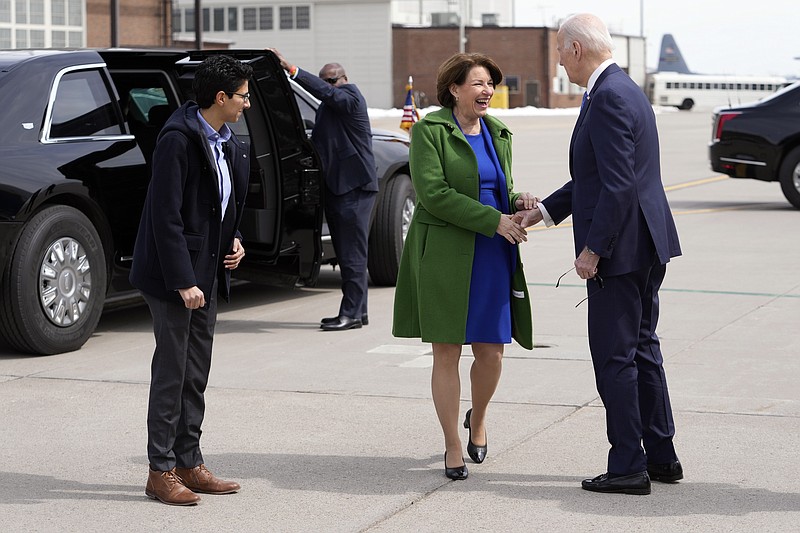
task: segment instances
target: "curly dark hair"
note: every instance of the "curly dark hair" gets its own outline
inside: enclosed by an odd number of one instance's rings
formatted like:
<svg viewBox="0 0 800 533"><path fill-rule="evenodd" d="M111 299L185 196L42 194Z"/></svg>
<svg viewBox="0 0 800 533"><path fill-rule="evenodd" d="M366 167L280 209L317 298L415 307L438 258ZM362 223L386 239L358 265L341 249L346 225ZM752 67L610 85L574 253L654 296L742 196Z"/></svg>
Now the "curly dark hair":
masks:
<svg viewBox="0 0 800 533"><path fill-rule="evenodd" d="M464 83L470 70L477 66L486 68L496 88L502 81L503 77L502 72L495 62L486 55L478 53L457 53L444 62L439 68L437 78L437 99L443 107L451 108L455 107L455 99L449 89L452 84L459 85Z"/></svg>
<svg viewBox="0 0 800 533"><path fill-rule="evenodd" d="M195 99L201 109L206 109L212 106L218 92L222 91L229 95L238 90L245 81L249 80L253 73L252 67L226 55L213 55L201 62L196 71L192 86L195 95Z"/></svg>

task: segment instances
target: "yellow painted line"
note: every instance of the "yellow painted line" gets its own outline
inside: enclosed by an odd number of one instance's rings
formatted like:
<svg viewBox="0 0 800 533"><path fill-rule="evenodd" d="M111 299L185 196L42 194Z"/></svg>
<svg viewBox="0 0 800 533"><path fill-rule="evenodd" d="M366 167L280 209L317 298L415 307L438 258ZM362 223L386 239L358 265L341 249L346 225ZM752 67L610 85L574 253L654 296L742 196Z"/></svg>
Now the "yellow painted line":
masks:
<svg viewBox="0 0 800 533"><path fill-rule="evenodd" d="M673 185L665 187L665 191L669 192L675 190L697 186L724 180L729 179L728 175L719 175L713 177L690 181L685 183Z"/></svg>
<svg viewBox="0 0 800 533"><path fill-rule="evenodd" d="M712 177L689 181L684 183L668 186L663 189L667 192L713 183L724 180L731 179L726 175L718 175ZM673 211L673 215L701 214L724 211L728 211L749 208L760 204L748 204L746 205L736 206L724 208L713 208L689 210L677 211ZM529 232L544 231L552 229L560 229L573 227L571 222L569 223L564 223L549 228L543 225L532 226L525 229Z"/></svg>

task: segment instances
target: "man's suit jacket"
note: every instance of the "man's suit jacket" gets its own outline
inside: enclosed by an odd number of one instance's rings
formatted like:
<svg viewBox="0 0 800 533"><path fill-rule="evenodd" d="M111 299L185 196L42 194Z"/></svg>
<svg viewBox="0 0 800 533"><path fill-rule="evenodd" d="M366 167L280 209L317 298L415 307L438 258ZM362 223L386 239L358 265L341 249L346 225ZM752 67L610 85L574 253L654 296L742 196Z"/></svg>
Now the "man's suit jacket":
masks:
<svg viewBox="0 0 800 533"><path fill-rule="evenodd" d="M232 190L227 213L223 224L216 162L197 118L198 105L190 101L174 112L160 133L154 155L153 171L138 232L130 276L131 284L143 292L162 299L179 303L183 302L176 289L198 286L209 302L215 275L218 282L218 293L225 299L229 297L230 271L223 266L224 255L230 253L234 237L241 237L238 231L244 208L249 172L248 145L232 135L224 148L230 171Z"/></svg>
<svg viewBox="0 0 800 533"><path fill-rule="evenodd" d="M652 108L642 90L615 64L611 64L599 77L581 111L573 133L570 148L570 168L572 179L542 202L555 223L559 223L572 213L576 256L587 246L602 258L597 271L602 275L620 275L652 265L656 255L661 264L667 263L670 258L681 254L677 232L661 181L658 133Z"/></svg>
<svg viewBox="0 0 800 533"><path fill-rule="evenodd" d="M300 69L294 79L322 102L316 113L315 125L312 135L312 140L322 160L327 187L333 194L341 195L360 187L366 191L378 191L376 167L372 149L372 137L366 102L356 85L346 84L336 87L317 77Z"/></svg>

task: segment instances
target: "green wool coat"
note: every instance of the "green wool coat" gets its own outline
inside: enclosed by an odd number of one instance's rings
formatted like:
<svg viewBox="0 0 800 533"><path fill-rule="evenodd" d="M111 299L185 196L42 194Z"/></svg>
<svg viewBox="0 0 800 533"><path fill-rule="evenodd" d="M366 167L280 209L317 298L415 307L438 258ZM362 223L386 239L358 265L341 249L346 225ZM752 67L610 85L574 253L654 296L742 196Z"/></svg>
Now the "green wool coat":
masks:
<svg viewBox="0 0 800 533"><path fill-rule="evenodd" d="M417 198L416 206L404 247L399 270L394 301L393 336L420 338L426 342L465 344L471 278L476 232L491 238L495 234L501 215L500 211L479 201L480 183L477 159L471 147L453 118L451 109L443 108L428 115L413 126L410 150L410 172ZM517 267L512 280L511 308L512 312L512 336L522 347L533 348L533 330L529 296L519 252ZM511 131L500 121L486 114L484 119L507 180L509 204L513 208L519 193L513 193L513 182L511 178Z"/></svg>

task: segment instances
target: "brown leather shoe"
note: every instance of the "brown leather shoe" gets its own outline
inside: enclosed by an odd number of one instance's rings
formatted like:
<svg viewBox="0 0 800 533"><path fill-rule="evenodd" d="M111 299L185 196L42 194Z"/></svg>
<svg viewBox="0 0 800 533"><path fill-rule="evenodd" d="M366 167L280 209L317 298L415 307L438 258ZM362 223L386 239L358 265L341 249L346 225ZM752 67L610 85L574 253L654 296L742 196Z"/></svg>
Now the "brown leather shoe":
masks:
<svg viewBox="0 0 800 533"><path fill-rule="evenodd" d="M184 468L176 467L175 471L182 481L185 486L195 492L214 494L227 494L237 492L241 488L239 484L235 482L222 480L213 475L205 466L203 463L193 468Z"/></svg>
<svg viewBox="0 0 800 533"><path fill-rule="evenodd" d="M200 501L200 497L185 486L175 473L175 469L166 472L149 469L149 474L145 492L148 497L159 500L166 504L180 506L195 505Z"/></svg>

